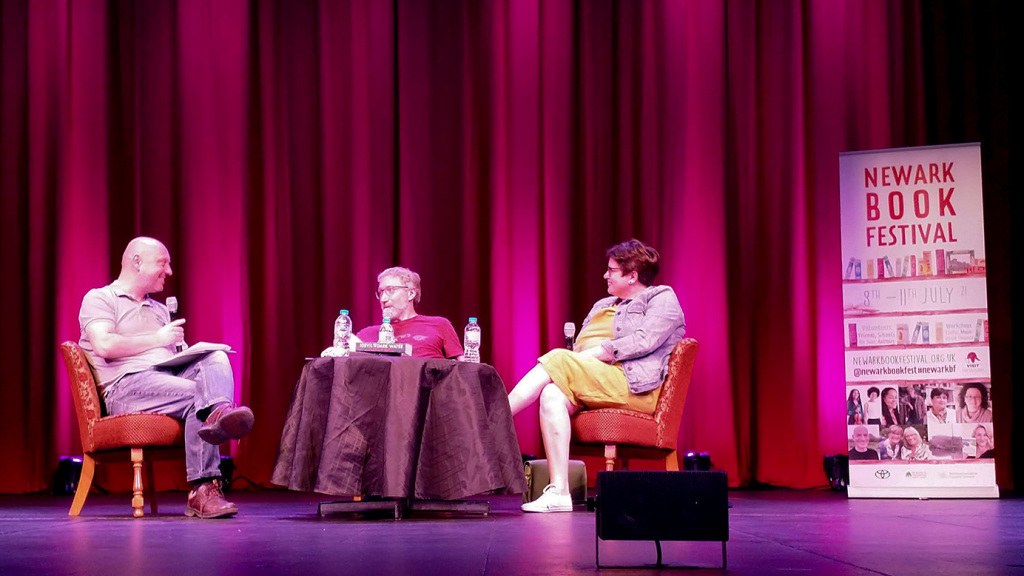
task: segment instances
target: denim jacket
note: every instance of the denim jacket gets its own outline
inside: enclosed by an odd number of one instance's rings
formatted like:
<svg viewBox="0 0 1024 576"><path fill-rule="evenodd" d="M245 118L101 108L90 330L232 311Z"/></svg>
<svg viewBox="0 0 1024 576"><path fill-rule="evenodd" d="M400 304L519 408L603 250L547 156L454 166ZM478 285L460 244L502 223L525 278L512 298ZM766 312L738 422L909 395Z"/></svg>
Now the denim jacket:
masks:
<svg viewBox="0 0 1024 576"><path fill-rule="evenodd" d="M631 299L620 301L613 322L615 337L602 343L602 347L622 366L630 389L634 393L642 393L658 387L666 377L668 361L674 347L685 335L685 319L678 300L672 288L667 286L650 286ZM619 298L610 296L597 301L583 323L584 328L596 312L614 305Z"/></svg>

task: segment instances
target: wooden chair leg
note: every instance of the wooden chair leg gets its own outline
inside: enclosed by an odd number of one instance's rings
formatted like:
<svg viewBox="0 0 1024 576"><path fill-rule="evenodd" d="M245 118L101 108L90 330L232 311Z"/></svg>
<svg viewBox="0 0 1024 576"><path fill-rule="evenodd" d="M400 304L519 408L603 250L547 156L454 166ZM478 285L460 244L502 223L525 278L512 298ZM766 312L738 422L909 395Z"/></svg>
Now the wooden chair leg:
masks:
<svg viewBox="0 0 1024 576"><path fill-rule="evenodd" d="M677 451L674 450L668 454L665 459L665 467L666 471L678 471L680 470Z"/></svg>
<svg viewBox="0 0 1024 576"><path fill-rule="evenodd" d="M158 506L156 497L154 473L152 461L146 460L144 463L144 484L143 489L145 497L149 504L151 514L158 514Z"/></svg>
<svg viewBox="0 0 1024 576"><path fill-rule="evenodd" d="M91 487L95 472L96 461L90 455L86 454L83 457L82 468L78 484L71 508L69 512L69 516L78 516L82 509Z"/></svg>
<svg viewBox="0 0 1024 576"><path fill-rule="evenodd" d="M133 493L132 504L134 517L142 517L144 514L143 508L144 504L142 472L143 473L143 448L131 448L131 459L133 466L134 477L133 480Z"/></svg>
<svg viewBox="0 0 1024 576"><path fill-rule="evenodd" d="M606 445L604 453L605 459L605 471L614 471L615 467L616 453L617 455L616 445Z"/></svg>

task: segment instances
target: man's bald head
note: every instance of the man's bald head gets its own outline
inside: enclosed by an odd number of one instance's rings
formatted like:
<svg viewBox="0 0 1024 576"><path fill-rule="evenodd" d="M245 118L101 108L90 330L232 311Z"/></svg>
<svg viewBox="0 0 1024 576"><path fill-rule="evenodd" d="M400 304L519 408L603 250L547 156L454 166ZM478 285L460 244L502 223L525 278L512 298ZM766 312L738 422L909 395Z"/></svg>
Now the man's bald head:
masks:
<svg viewBox="0 0 1024 576"><path fill-rule="evenodd" d="M132 267L136 256L142 257L147 254L160 251L167 252L165 245L160 241L150 237L138 237L131 240L128 244L123 254L121 262L122 268Z"/></svg>
<svg viewBox="0 0 1024 576"><path fill-rule="evenodd" d="M137 237L129 242L122 256L120 282L128 287L138 297L149 293L163 291L164 278L171 275L170 256L166 246L160 241L150 237Z"/></svg>
<svg viewBox="0 0 1024 576"><path fill-rule="evenodd" d="M853 428L852 438L856 449L862 452L866 449L870 440L870 433L867 427L862 425L858 425Z"/></svg>

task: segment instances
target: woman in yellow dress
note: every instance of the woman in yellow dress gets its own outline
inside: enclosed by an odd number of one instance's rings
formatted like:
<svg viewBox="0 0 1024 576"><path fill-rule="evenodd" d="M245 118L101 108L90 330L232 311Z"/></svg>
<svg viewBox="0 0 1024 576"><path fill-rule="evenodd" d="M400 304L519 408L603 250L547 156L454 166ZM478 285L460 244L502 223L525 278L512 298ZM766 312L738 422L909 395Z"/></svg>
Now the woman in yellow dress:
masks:
<svg viewBox="0 0 1024 576"><path fill-rule="evenodd" d="M541 431L547 457L551 482L537 500L521 505L525 512L560 512L573 510L568 481L568 460L571 429L569 417L580 410L612 407L630 409L650 414L654 412L671 351L685 334L685 320L673 288L652 284L660 268L660 254L653 248L633 238L607 249L608 265L604 275L610 296L598 301L586 317L573 351L556 349L539 358L538 364L521 379L508 395L513 416L538 400Z"/></svg>

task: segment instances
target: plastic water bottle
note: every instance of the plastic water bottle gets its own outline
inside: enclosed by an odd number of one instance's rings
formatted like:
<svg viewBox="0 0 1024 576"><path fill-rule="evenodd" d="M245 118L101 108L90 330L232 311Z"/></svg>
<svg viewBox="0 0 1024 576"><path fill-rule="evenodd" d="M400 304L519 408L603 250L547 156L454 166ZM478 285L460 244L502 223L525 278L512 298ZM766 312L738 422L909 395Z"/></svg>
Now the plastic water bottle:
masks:
<svg viewBox="0 0 1024 576"><path fill-rule="evenodd" d="M481 330L476 317L470 317L468 323L465 328L464 335L464 360L467 362L480 363Z"/></svg>
<svg viewBox="0 0 1024 576"><path fill-rule="evenodd" d="M349 349L348 347L350 336L352 332L352 323L348 310L342 309L334 324L334 339L333 346L344 355L348 355Z"/></svg>
<svg viewBox="0 0 1024 576"><path fill-rule="evenodd" d="M378 343L385 344L394 344L396 340L395 339L394 330L390 318L384 317L379 330Z"/></svg>

